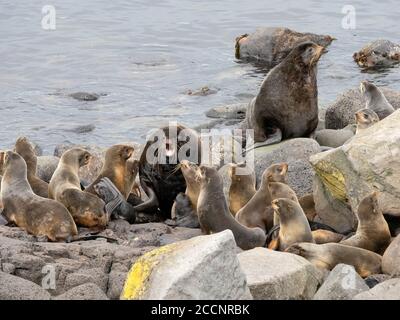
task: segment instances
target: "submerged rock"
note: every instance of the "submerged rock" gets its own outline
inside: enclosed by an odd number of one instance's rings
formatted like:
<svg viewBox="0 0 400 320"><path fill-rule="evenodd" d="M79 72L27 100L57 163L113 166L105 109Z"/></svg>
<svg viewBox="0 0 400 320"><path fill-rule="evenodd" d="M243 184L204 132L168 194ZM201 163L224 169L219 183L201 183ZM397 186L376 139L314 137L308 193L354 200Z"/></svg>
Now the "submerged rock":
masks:
<svg viewBox="0 0 400 320"><path fill-rule="evenodd" d="M206 112L206 116L210 118L229 119L244 119L246 115L246 111L247 109L248 103L240 103L236 104L223 106L219 106L212 108Z"/></svg>
<svg viewBox="0 0 400 320"><path fill-rule="evenodd" d="M79 101L96 101L101 96L99 95L94 93L82 92L76 92L69 95L69 96Z"/></svg>

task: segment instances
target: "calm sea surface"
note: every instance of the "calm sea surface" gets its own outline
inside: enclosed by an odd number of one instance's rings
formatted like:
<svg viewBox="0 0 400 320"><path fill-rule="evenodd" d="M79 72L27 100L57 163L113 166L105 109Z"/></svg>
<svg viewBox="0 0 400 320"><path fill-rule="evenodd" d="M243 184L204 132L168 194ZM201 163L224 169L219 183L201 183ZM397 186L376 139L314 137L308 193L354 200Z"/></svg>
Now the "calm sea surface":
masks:
<svg viewBox="0 0 400 320"><path fill-rule="evenodd" d="M193 126L207 121L204 112L213 106L247 101L256 93L265 74L250 65L236 62L234 56L234 40L236 36L254 31L258 26L285 26L299 31L329 34L337 38L319 64L319 93L320 107L324 107L335 99L338 94L357 85L363 79L372 80L383 86L400 90L400 67L378 74L362 73L352 60L352 53L370 41L379 38L400 42L400 6L397 0L372 1L368 0L336 1L304 0L289 1L167 0L144 1L132 0L95 1L57 0L17 0L10 1L0 0L0 149L11 147L18 135L25 135L37 143L48 153L52 153L55 145L66 142L93 144L105 146L124 141L143 141L148 130L175 120ZM42 30L42 9L46 4L56 7L56 31ZM356 10L356 30L342 29L342 6L352 4ZM102 94L99 100L92 102L80 102L67 96L77 90ZM205 96L188 96L186 90L196 90L205 86L218 90L216 94Z"/></svg>

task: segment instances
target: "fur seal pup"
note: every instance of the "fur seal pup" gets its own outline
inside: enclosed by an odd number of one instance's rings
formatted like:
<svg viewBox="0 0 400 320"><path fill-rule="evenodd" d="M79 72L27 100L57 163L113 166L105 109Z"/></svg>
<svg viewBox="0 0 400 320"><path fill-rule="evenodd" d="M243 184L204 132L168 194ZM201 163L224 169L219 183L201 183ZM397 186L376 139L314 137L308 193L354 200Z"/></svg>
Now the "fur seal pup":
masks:
<svg viewBox="0 0 400 320"><path fill-rule="evenodd" d="M341 146L355 135L357 126L354 124L350 124L342 129L323 129L315 132L315 140L322 146L336 148Z"/></svg>
<svg viewBox="0 0 400 320"><path fill-rule="evenodd" d="M314 241L309 223L299 203L290 199L284 198L280 198L273 200L271 205L276 215L279 216L280 226L277 242L274 242L274 248L268 247L274 249L278 248L280 251L284 251L292 244L300 242L309 242L314 243Z"/></svg>
<svg viewBox="0 0 400 320"><path fill-rule="evenodd" d="M355 113L356 121L356 126L357 126L356 130L356 134L359 134L363 132L363 131L379 121L379 117L378 116L374 111L370 109L365 108L360 110Z"/></svg>
<svg viewBox="0 0 400 320"><path fill-rule="evenodd" d="M299 137L307 137L317 128L318 122L318 100L317 75L317 64L320 58L325 51L325 48L312 42L305 42L295 47L285 59L268 73L261 86L259 93L250 103L247 110L245 119L242 125L242 129L254 129L254 138L255 142L262 142L268 139L273 134L280 130L283 139Z"/></svg>
<svg viewBox="0 0 400 320"><path fill-rule="evenodd" d="M278 64L299 44L306 41L311 41L321 46L328 47L335 38L328 35L320 35L309 33L301 33L287 28L273 27L268 27L266 28L258 28L254 33L242 35L236 38L235 51L235 57L238 59L242 59L250 61L256 61L265 63L268 67L272 67Z"/></svg>
<svg viewBox="0 0 400 320"><path fill-rule="evenodd" d="M356 234L349 238L341 241L341 244L358 247L375 252L382 255L391 242L391 235L389 227L378 204L377 193L373 192L364 198L360 203L357 210L358 224Z"/></svg>
<svg viewBox="0 0 400 320"><path fill-rule="evenodd" d="M272 165L266 169L263 173L260 186L258 190L245 206L238 211L235 218L241 224L250 228L258 227L266 231L273 227L273 211L271 207L271 195L268 186L269 183L274 181L279 182L285 182L288 168L287 162Z"/></svg>
<svg viewBox="0 0 400 320"><path fill-rule="evenodd" d="M4 207L2 214L9 222L13 222L19 227L36 236L45 236L52 241L64 241L78 234L77 228L72 217L66 208L60 203L56 201L38 196L33 191L27 179L27 166L23 158L18 154L11 151L7 151L4 162L4 174L2 180L1 196Z"/></svg>
<svg viewBox="0 0 400 320"><path fill-rule="evenodd" d="M200 182L200 192L197 207L197 211L201 228L204 234L209 234L216 233L228 229L232 231L237 245L244 250L248 250L257 247L264 246L266 241L266 234L261 228L249 228L242 225L234 219L232 215L229 211L223 190L223 182L221 177L216 168L209 167L201 165L198 170L198 174Z"/></svg>
<svg viewBox="0 0 400 320"><path fill-rule="evenodd" d="M147 212L153 214L159 210L162 218L166 219L171 218L171 209L176 196L181 192L185 192L186 186L185 180L181 171L176 165L182 160L188 159L195 163L200 163L201 157L201 146L198 134L193 130L181 125L172 125L161 128L148 138L139 162L139 172L140 182L142 187L149 199L143 203L134 207L137 212ZM188 143L194 148L191 150L187 150L184 154L179 150L186 147ZM162 154L165 158L161 159ZM186 156L183 159L179 157Z"/></svg>
<svg viewBox="0 0 400 320"><path fill-rule="evenodd" d="M229 174L231 179L231 184L229 190L229 208L234 217L238 211L246 205L256 192L256 182L255 173L253 170L249 171L245 163L235 164L231 163L229 170ZM238 174L238 168L242 170L246 170L246 172L241 172Z"/></svg>
<svg viewBox="0 0 400 320"><path fill-rule="evenodd" d="M296 254L303 257L318 268L331 270L338 264L342 263L354 266L357 272L364 278L372 274L381 274L381 268L382 256L368 250L336 243L317 244L309 243L298 243L289 247L285 252Z"/></svg>
<svg viewBox="0 0 400 320"><path fill-rule="evenodd" d="M79 148L73 148L64 152L52 177L49 184L49 197L58 201L64 205L68 209L75 221L78 225L94 229L104 229L108 222L108 216L105 210L105 204L103 200L91 193L82 191L80 181L78 174L79 168L88 164L91 158L91 154L86 150Z"/></svg>
<svg viewBox="0 0 400 320"><path fill-rule="evenodd" d="M381 39L372 42L368 44L359 51L353 54L353 58L356 63L362 68L369 69L389 67L399 63L400 61L400 46L390 41Z"/></svg>
<svg viewBox="0 0 400 320"><path fill-rule="evenodd" d="M49 184L37 177L36 173L37 169L37 157L31 144L26 137L19 137L15 143L14 152L18 153L25 160L27 167L27 178L30 185L34 193L42 197L48 198L48 185Z"/></svg>
<svg viewBox="0 0 400 320"><path fill-rule="evenodd" d="M360 84L360 91L366 101L366 108L374 111L378 115L380 120L381 120L393 113L395 111L394 107L390 104L384 95L377 86L370 82L366 81L362 81Z"/></svg>

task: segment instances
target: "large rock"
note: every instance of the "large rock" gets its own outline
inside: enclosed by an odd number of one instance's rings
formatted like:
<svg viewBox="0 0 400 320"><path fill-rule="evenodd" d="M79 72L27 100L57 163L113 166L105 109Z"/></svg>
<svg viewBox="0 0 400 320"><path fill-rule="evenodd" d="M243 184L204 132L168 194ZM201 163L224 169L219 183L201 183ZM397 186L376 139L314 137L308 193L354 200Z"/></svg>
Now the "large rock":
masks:
<svg viewBox="0 0 400 320"><path fill-rule="evenodd" d="M221 299L252 299L251 295L246 283L246 279L241 269L235 252L236 246L233 235L230 229L216 234L199 237L165 246L150 252L138 259L131 269L127 277L121 299L206 299L210 300Z"/></svg>
<svg viewBox="0 0 400 320"><path fill-rule="evenodd" d="M351 206L353 212L356 212L359 203L365 196L373 191L379 191L379 205L384 213L400 217L400 164L399 160L400 150L400 130L398 124L400 120L400 111L398 110L389 116L366 130L361 134L355 136L352 141L342 147L314 155L310 159L314 169L329 193L333 198Z"/></svg>
<svg viewBox="0 0 400 320"><path fill-rule="evenodd" d="M382 260L382 271L387 274L390 275L400 276L400 235L398 235L391 243L384 253Z"/></svg>
<svg viewBox="0 0 400 320"><path fill-rule="evenodd" d="M254 149L255 171L257 179L257 186L259 186L263 171L274 163L287 162L289 166L288 171L288 183L297 194L298 198L312 192L312 188L314 172L309 162L310 156L320 152L321 150L319 145L315 140L306 138L296 138L279 143Z"/></svg>
<svg viewBox="0 0 400 320"><path fill-rule="evenodd" d="M50 182L50 180L59 163L59 157L53 156L41 156L37 158L37 176L41 179L47 182Z"/></svg>
<svg viewBox="0 0 400 320"><path fill-rule="evenodd" d="M355 296L353 300L400 300L400 278L395 278L383 282L377 285L371 289L367 291L361 293Z"/></svg>
<svg viewBox="0 0 400 320"><path fill-rule="evenodd" d="M345 127L351 123L355 123L355 118L354 113L359 110L365 107L365 101L362 95L358 89L351 89L338 97L334 103L327 107L325 118L325 125L327 129L341 129ZM400 92L393 90L385 88L380 88L382 92L395 109L400 108Z"/></svg>
<svg viewBox="0 0 400 320"><path fill-rule="evenodd" d="M236 104L223 106L218 106L210 109L206 112L206 116L210 118L227 119L244 119L246 115L246 111L247 109L248 103L240 103Z"/></svg>
<svg viewBox="0 0 400 320"><path fill-rule="evenodd" d="M329 274L329 275L326 279L313 298L315 300L350 300L356 295L362 292L369 290L368 286L355 270L353 266L342 264L338 264Z"/></svg>
<svg viewBox="0 0 400 320"><path fill-rule="evenodd" d="M0 300L50 300L50 294L38 285L30 281L0 271Z"/></svg>
<svg viewBox="0 0 400 320"><path fill-rule="evenodd" d="M254 299L308 299L312 298L321 282L322 282L323 274L304 258L293 254L274 251L264 248L255 248L238 254L240 265L245 273L247 278L247 282Z"/></svg>
<svg viewBox="0 0 400 320"><path fill-rule="evenodd" d="M108 299L104 292L96 285L92 283L86 283L79 286L75 287L60 295L54 298L54 300L108 300Z"/></svg>

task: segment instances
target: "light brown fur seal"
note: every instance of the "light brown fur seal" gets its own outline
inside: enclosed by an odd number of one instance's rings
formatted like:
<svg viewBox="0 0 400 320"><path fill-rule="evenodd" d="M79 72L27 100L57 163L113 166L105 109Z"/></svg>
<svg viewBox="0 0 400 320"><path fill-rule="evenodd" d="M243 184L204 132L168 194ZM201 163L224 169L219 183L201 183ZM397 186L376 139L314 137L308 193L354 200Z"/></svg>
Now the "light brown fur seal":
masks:
<svg viewBox="0 0 400 320"><path fill-rule="evenodd" d="M368 250L336 243L319 244L307 243L299 243L291 246L285 252L296 254L305 258L315 266L323 269L332 270L336 265L341 263L345 264L352 265L360 275L360 276L364 278L372 274L377 274L381 273L381 268L382 256Z"/></svg>
<svg viewBox="0 0 400 320"><path fill-rule="evenodd" d="M33 191L27 179L27 166L23 158L18 154L8 150L5 157L4 172L2 180L1 197L3 202L4 208L2 213L7 220L14 223L21 228L36 236L45 236L52 241L64 241L69 239L77 234L77 229L72 217L66 208L60 203L56 201L38 196Z"/></svg>
<svg viewBox="0 0 400 320"><path fill-rule="evenodd" d="M223 182L221 177L216 169L202 165L198 170L198 174L200 182L200 192L197 207L197 211L201 228L204 234L209 234L216 233L228 229L232 231L237 245L244 250L248 250L257 247L264 246L266 241L266 234L261 228L249 228L242 225L234 219L232 215L229 211L223 190Z"/></svg>
<svg viewBox="0 0 400 320"><path fill-rule="evenodd" d="M256 180L254 171L244 167L247 165L244 163L239 164L231 164L229 172L231 179L231 183L229 191L229 208L231 213L235 216L239 210L245 206L254 195L256 192ZM241 172L238 175L238 168L242 171L246 170L245 172Z"/></svg>
<svg viewBox="0 0 400 320"><path fill-rule="evenodd" d="M80 167L88 164L91 157L89 152L80 148L74 148L64 152L52 177L49 184L49 197L62 203L69 211L78 225L95 229L104 229L108 222L108 216L105 210L105 203L98 197L88 192L82 191L81 188L78 173Z"/></svg>
<svg viewBox="0 0 400 320"><path fill-rule="evenodd" d="M27 167L27 178L30 185L34 193L42 197L48 198L48 185L49 184L37 177L36 173L37 169L37 157L31 144L26 137L21 137L17 139L15 144L14 151L20 155L25 160Z"/></svg>
<svg viewBox="0 0 400 320"><path fill-rule="evenodd" d="M363 248L375 252L382 255L391 242L391 236L389 227L378 204L377 193L373 192L362 200L359 205L357 210L358 224L356 234L349 238L341 241L341 244Z"/></svg>
<svg viewBox="0 0 400 320"><path fill-rule="evenodd" d="M272 208L274 209L274 213L279 216L280 224L278 239L277 243L275 245L280 251L284 251L292 244L300 242L309 242L314 243L309 223L301 207L298 202L285 198L279 198L272 201Z"/></svg>
<svg viewBox="0 0 400 320"><path fill-rule="evenodd" d="M266 169L263 173L260 186L258 190L245 206L237 212L235 219L242 224L250 228L257 227L261 228L265 231L269 230L273 225L273 211L271 207L271 195L268 187L268 183L274 181L281 182L285 182L288 168L287 163L281 163L272 165Z"/></svg>
<svg viewBox="0 0 400 320"><path fill-rule="evenodd" d="M360 134L361 133L366 129L370 127L376 123L379 122L379 117L373 110L365 108L356 112L355 115L357 128L356 129L356 134Z"/></svg>

